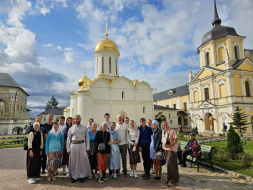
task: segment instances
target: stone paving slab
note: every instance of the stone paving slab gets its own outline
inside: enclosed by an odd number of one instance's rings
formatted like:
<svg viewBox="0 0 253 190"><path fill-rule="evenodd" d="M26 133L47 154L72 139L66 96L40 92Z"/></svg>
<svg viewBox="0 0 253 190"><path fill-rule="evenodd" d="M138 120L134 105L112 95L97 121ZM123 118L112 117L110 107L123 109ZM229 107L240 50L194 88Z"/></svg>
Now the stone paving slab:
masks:
<svg viewBox="0 0 253 190"><path fill-rule="evenodd" d="M40 181L35 184L28 184L26 178L26 171L25 167L26 159L26 152L21 148L12 148L10 149L0 149L0 189L7 190L25 189L30 190L30 189L41 190L51 190L92 189L102 189L110 190L117 189L121 190L154 189L168 189L165 183L166 179L166 169L164 166L162 175L163 181L159 182L154 182L151 177L149 180L144 180L140 177L137 179L129 177L120 176L115 180L109 179L101 185L96 178L91 180L87 179L84 184L77 182L73 184L70 182L70 178L68 178L59 174L56 181L52 182L46 182L47 176L42 174L42 181ZM189 167L185 168L179 168L180 178L180 183L169 189L182 190L199 190L206 189L210 190L225 189L229 189L233 190L242 189L248 190L253 189L253 182L247 181L243 179L216 171L214 172L202 166L200 168L200 172L196 172L196 165L192 168ZM143 172L143 165L139 163L137 171L140 176ZM60 169L59 173L61 173Z"/></svg>

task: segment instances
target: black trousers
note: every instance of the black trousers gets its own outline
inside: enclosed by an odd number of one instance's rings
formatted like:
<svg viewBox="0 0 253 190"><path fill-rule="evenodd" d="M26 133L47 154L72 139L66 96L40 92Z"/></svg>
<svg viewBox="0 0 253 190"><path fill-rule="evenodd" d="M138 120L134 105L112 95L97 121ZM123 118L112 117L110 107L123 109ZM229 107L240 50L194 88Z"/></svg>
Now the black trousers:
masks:
<svg viewBox="0 0 253 190"><path fill-rule="evenodd" d="M146 144L143 144L141 145L142 151L143 164L145 173L146 175L150 175L150 164L151 166L150 157L150 143Z"/></svg>
<svg viewBox="0 0 253 190"><path fill-rule="evenodd" d="M193 152L189 149L188 149L184 151L181 150L177 151L177 156L180 164L181 163L184 165L186 165L186 159L187 155L191 155L192 153Z"/></svg>
<svg viewBox="0 0 253 190"><path fill-rule="evenodd" d="M31 178L38 177L40 173L40 149L33 149L33 158L31 158L29 154L30 154L30 150L27 150L27 178Z"/></svg>
<svg viewBox="0 0 253 190"><path fill-rule="evenodd" d="M47 157L45 154L45 148L43 148L42 153L42 155L40 157L40 165L42 170L45 170L46 169L46 165Z"/></svg>

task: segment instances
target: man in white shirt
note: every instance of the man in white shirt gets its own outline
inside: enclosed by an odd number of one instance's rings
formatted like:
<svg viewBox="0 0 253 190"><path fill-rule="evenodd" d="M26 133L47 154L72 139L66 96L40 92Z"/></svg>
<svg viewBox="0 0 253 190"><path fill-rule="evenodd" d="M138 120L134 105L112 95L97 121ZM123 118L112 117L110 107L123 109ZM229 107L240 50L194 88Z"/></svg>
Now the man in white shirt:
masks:
<svg viewBox="0 0 253 190"><path fill-rule="evenodd" d="M110 114L109 113L105 113L104 116L105 121L103 122L106 122L108 127L107 126L107 131L108 131L111 124L111 121L109 121L110 119ZM100 126L100 132L102 129L102 123Z"/></svg>
<svg viewBox="0 0 253 190"><path fill-rule="evenodd" d="M58 121L59 127L60 132L61 131L65 130L66 127L65 118L64 116L60 116L59 119L59 123Z"/></svg>
<svg viewBox="0 0 253 190"><path fill-rule="evenodd" d="M128 132L128 124L124 123L124 116L122 114L118 114L120 115L117 115L117 121L118 121L116 125L116 130L119 132L120 136L120 140L119 147L121 155L122 160L123 172L125 177L127 177L127 168L126 164L127 162L126 155L127 157L128 140L127 134Z"/></svg>

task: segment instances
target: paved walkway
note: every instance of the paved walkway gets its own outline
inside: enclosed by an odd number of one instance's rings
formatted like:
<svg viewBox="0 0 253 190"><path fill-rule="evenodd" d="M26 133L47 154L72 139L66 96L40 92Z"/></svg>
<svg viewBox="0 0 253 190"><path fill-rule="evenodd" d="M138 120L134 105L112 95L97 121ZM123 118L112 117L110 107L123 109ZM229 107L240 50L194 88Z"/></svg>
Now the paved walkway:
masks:
<svg viewBox="0 0 253 190"><path fill-rule="evenodd" d="M98 189L102 188L110 190L113 189L127 190L134 189L168 189L165 183L166 179L165 173L163 172L163 182L155 182L150 179L145 181L140 177L136 179L128 177L119 176L118 179L114 180L109 179L103 184L99 184L95 178L91 180L87 179L84 184L78 182L74 184L70 183L70 179L61 175L57 175L57 181L51 182L46 182L46 175L43 175L42 180L34 184L28 184L26 180L26 172L25 168L26 158L26 152L21 148L13 148L9 149L0 149L0 189L10 190L13 189L33 189L44 190L48 189L53 190L81 189L85 188L90 189ZM184 190L197 189L210 189L215 190L222 189L235 189L246 190L253 189L253 182L249 182L240 178L232 177L230 175L213 171L208 169L201 166L200 168L200 172L196 172L196 167L192 168L180 168L180 183L172 188L169 189L180 189ZM142 164L139 164L138 171L139 176L143 170ZM164 166L163 168L164 172L165 170Z"/></svg>

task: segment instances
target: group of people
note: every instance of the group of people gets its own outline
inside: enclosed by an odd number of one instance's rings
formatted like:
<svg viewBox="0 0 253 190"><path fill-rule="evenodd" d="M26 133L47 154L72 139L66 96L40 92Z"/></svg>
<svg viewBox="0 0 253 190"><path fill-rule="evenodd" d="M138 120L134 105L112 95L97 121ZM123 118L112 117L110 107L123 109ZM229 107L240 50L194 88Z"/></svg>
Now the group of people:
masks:
<svg viewBox="0 0 253 190"><path fill-rule="evenodd" d="M81 116L77 114L74 118L68 117L66 123L64 116L59 117L59 122L53 122L53 114L48 114L48 123L41 125L41 115L36 116L36 122L28 129L27 176L29 183L35 183L40 176L40 172L45 173L46 168L48 172L48 181L56 180L55 175L58 175L58 168L63 168L63 174L66 174L66 168L68 167L68 175L71 179L72 184L79 180L82 184L88 176L90 178L97 178L100 183L107 181L107 169L111 179L116 179L120 171L122 163L123 174L126 178L128 176L127 169L127 152L129 155L129 161L131 169L130 177L138 178L136 170L137 164L140 163L140 152L142 155L144 170L142 177L145 180L149 179L151 175L150 170L153 165L155 173L154 181L161 181L162 165L166 163L167 169L167 185L170 187L179 182L177 155L178 140L176 131L169 128L168 123L164 120L160 126L156 120L152 121L141 118L139 128L136 122L121 114L117 115L117 122L110 122L110 116L107 112L104 116L105 121L100 126L90 117L87 127L81 124Z"/></svg>

